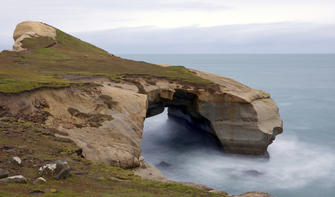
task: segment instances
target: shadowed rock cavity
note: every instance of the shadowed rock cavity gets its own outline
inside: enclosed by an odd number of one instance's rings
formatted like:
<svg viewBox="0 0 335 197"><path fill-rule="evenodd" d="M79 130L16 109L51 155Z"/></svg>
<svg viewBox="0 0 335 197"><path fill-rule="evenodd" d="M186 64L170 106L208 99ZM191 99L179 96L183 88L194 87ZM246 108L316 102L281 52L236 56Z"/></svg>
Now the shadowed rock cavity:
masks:
<svg viewBox="0 0 335 197"><path fill-rule="evenodd" d="M208 132L212 134L216 137L211 125L210 121L201 115L197 110L197 105L198 99L196 94L185 91L177 88L173 94L172 100L164 98L159 97L153 102L149 102L149 106L147 112L147 117L150 117L159 114L163 112L165 107L168 107L168 114L169 118L176 118L185 120L189 124L204 131Z"/></svg>

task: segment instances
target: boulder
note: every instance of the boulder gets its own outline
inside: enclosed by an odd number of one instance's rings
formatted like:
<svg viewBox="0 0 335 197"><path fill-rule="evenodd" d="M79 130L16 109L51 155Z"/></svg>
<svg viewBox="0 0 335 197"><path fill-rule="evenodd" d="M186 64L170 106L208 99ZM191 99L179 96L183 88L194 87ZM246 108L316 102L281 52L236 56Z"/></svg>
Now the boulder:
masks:
<svg viewBox="0 0 335 197"><path fill-rule="evenodd" d="M8 170L5 170L0 168L0 179L8 177L9 173Z"/></svg>
<svg viewBox="0 0 335 197"><path fill-rule="evenodd" d="M169 181L156 167L149 163L143 160L145 159L141 156L140 161L140 166L137 168L136 168L133 170L135 175L141 176L144 179L149 179L163 182L167 182Z"/></svg>
<svg viewBox="0 0 335 197"><path fill-rule="evenodd" d="M40 177L36 179L33 181L33 184L43 184L47 182L46 179L42 178L44 177Z"/></svg>
<svg viewBox="0 0 335 197"><path fill-rule="evenodd" d="M21 175L18 175L9 177L1 179L0 178L0 182L7 183L27 183L27 181L25 177Z"/></svg>
<svg viewBox="0 0 335 197"><path fill-rule="evenodd" d="M64 179L70 176L70 171L71 169L67 161L59 160L58 160L53 163L47 164L39 168L39 173L41 176L52 177L55 179L59 180L60 179Z"/></svg>
<svg viewBox="0 0 335 197"><path fill-rule="evenodd" d="M25 21L18 24L17 25L14 31L13 35L13 39L16 40L21 36L28 32L32 32L39 36L44 37L49 37L53 39L56 39L56 29L48 25L41 22L31 21Z"/></svg>
<svg viewBox="0 0 335 197"><path fill-rule="evenodd" d="M23 41L26 39L37 39L42 38L43 42L38 43L41 44L45 45L40 47L47 47L55 43L56 43L56 29L50 26L40 22L26 21L25 22L19 23L16 27L14 31L13 37L15 41L13 46L13 50L16 51L20 51L27 50L23 45Z"/></svg>
<svg viewBox="0 0 335 197"><path fill-rule="evenodd" d="M22 166L22 161L19 157L15 156L17 157L13 157L10 159L10 163L11 163L18 166Z"/></svg>

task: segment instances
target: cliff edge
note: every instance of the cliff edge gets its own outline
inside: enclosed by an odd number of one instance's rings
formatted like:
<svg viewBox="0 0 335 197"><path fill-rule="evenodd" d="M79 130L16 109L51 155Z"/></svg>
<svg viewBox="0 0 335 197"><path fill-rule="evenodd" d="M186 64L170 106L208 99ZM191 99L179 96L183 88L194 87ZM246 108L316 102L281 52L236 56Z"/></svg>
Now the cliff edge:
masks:
<svg viewBox="0 0 335 197"><path fill-rule="evenodd" d="M48 25L38 22L29 21L18 24L14 32L15 46L20 45L24 50L2 52L0 67L0 88L1 96L0 105L1 113L21 117L43 124L47 127L59 130L83 149L83 154L90 160L130 169L139 165L139 158L141 154L141 142L143 125L145 118L161 113L165 107L169 107L169 115L185 119L217 137L225 150L232 153L261 155L265 154L268 146L282 130L282 122L279 115L278 108L268 94L260 90L255 90L232 79L179 66L172 66L164 67L152 64L124 59L112 55L94 46L84 42ZM35 35L31 37L26 35Z"/></svg>
<svg viewBox="0 0 335 197"><path fill-rule="evenodd" d="M13 37L15 41L12 51L4 51L0 53L0 115L33 122L54 131L56 136L69 139L82 149L82 154L86 159L124 168L135 168L140 166L141 147L143 127L145 118L161 113L167 107L170 116L182 118L217 137L223 147L224 151L241 154L264 155L268 147L282 130L282 123L277 106L268 93L260 90L255 90L232 79L180 66L163 66L120 58L44 23L29 21L20 23L16 26Z"/></svg>

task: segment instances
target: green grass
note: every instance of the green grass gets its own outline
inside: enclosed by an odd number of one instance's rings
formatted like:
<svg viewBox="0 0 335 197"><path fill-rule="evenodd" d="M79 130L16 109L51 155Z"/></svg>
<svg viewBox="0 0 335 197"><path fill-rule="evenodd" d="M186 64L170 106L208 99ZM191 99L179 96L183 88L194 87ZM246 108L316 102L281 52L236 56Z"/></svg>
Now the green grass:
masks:
<svg viewBox="0 0 335 197"><path fill-rule="evenodd" d="M164 183L142 179L131 171L98 163L91 162L77 155L75 151L79 149L74 143L62 142L56 140L51 131L36 123L7 117L0 119L0 168L9 170L10 176L20 174L26 177L29 183L25 184L10 184L0 183L0 197L5 196L28 196L31 191L37 190L45 192L42 196L59 197L80 196L84 196L129 197L137 197L141 196L150 197L154 197L158 196L165 197L218 197L223 195L217 195L198 189L176 183ZM72 175L68 178L64 180L58 180L48 179L46 184L35 185L31 182L38 177L38 168L42 165L58 159L64 159L68 161L72 169ZM23 166L19 167L8 162L8 159L14 156L19 156L23 162ZM50 189L56 189L58 193L51 193ZM4 146L12 148L9 150L3 149ZM98 177L103 177L103 180L99 180ZM41 196L35 193L34 196ZM74 173L79 171L81 174Z"/></svg>
<svg viewBox="0 0 335 197"><path fill-rule="evenodd" d="M77 155L75 151L79 149L74 143L60 142L46 129L39 124L11 118L0 117L0 168L9 170L11 175L23 174L28 180L28 184L0 184L0 196L30 196L30 191L39 190L44 192L43 196L61 197L66 196L101 196L110 197L121 196L152 197L156 196L169 197L179 196L184 197L210 197L221 196L198 189L175 183L164 183L148 180L144 180L130 171L119 168L91 162ZM160 78L204 85L213 85L210 81L200 78L184 67L180 66L163 67L145 62L134 61L117 57L95 46L74 37L57 29L56 42L48 38L33 38L24 40L23 45L30 50L20 52L4 51L0 53L0 93L17 93L45 87L59 88L73 85L85 89L89 85L63 79L66 75L102 76L110 79L115 82L119 82L123 80L136 81L137 77L150 78ZM39 167L44 164L59 159L68 160L73 172L82 172L82 174L73 173L68 179L58 181L49 179L46 184L38 185L33 185L32 181L39 176L37 172ZM23 161L23 167L18 167L8 163L8 158L18 155ZM116 103L110 98L104 98L111 108ZM1 148L5 146L13 148L9 151ZM56 189L58 193L52 193L49 189ZM104 180L99 180L98 177L104 177ZM37 194L33 196L42 196Z"/></svg>
<svg viewBox="0 0 335 197"><path fill-rule="evenodd" d="M5 93L17 93L19 92L31 90L44 87L51 87L55 88L60 87L65 87L70 85L71 84L75 84L75 82L72 82L60 79L54 76L50 75L41 75L37 73L24 71L20 70L13 69L11 70L0 70L0 92Z"/></svg>
<svg viewBox="0 0 335 197"><path fill-rule="evenodd" d="M42 38L34 38L26 39L22 41L22 47L25 48L33 49L38 48L45 48L53 45L55 42L52 38L44 37Z"/></svg>
<svg viewBox="0 0 335 197"><path fill-rule="evenodd" d="M183 66L178 66L164 67L144 62L130 60L117 57L97 47L72 36L61 31L57 30L56 42L51 39L42 37L36 38L25 39L22 45L30 50L20 52L4 51L0 53L0 92L7 93L15 93L34 89L42 87L64 87L72 84L75 82L63 80L63 76L71 74L94 76L102 76L107 77L116 82L120 82L125 76L129 78L136 76L154 77L165 78L171 80L176 80L184 82L206 85L213 84L209 81L201 78L195 75Z"/></svg>

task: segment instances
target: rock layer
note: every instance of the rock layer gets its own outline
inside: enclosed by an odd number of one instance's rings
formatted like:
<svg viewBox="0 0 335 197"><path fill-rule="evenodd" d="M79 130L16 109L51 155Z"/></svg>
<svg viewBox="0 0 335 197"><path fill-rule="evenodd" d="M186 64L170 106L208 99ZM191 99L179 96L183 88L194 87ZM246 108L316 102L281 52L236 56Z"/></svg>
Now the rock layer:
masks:
<svg viewBox="0 0 335 197"><path fill-rule="evenodd" d="M161 113L165 107L169 107L169 115L183 118L216 136L226 151L234 153L249 154L265 154L268 146L282 130L282 122L279 115L278 108L268 93L250 88L232 79L191 69L193 74L212 82L212 84L200 84L161 77L152 77L144 75L127 75L118 83L102 77L84 77L76 75L64 76L69 80L85 83L97 84L92 86L75 86L59 89L43 89L16 94L0 94L0 114L7 114L42 123L47 127L56 130L60 137L72 139L82 150L83 154L87 159L125 168L132 168L140 166L141 145L143 125L145 118ZM42 23L32 22L22 22L15 28L14 39L21 48L25 40L34 37L41 39L47 38L53 43L56 36L56 29Z"/></svg>
<svg viewBox="0 0 335 197"><path fill-rule="evenodd" d="M282 132L282 122L279 115L279 110L275 102L271 99L269 94L263 91L250 88L232 79L194 70L195 73L203 78L208 79L216 83L220 86L220 92L216 95L199 95L199 112L211 122L216 135L224 146L225 150L233 153L250 154L264 154L268 145L272 143L276 136Z"/></svg>
<svg viewBox="0 0 335 197"><path fill-rule="evenodd" d="M19 116L32 121L42 122L49 128L57 129L60 137L70 138L83 150L83 154L87 159L125 168L131 168L139 166L140 162L142 133L145 117L160 113L166 107L170 107L169 114L197 121L200 127L217 136L226 151L235 153L258 154L264 154L267 147L281 130L281 121L278 114L278 109L274 102L269 98L268 94L242 86L248 90L248 94L243 92L244 97L238 96L239 92L230 92L222 90L222 86L216 86L207 89L201 86L163 79L151 79L154 83L148 84L145 78L135 77L136 84L125 81L118 84L102 78L83 79L83 81L96 83L101 85L83 88L79 87L56 89L45 89L13 95L0 95L1 112ZM139 93L138 83L145 92ZM237 83L231 79L230 83Z"/></svg>

